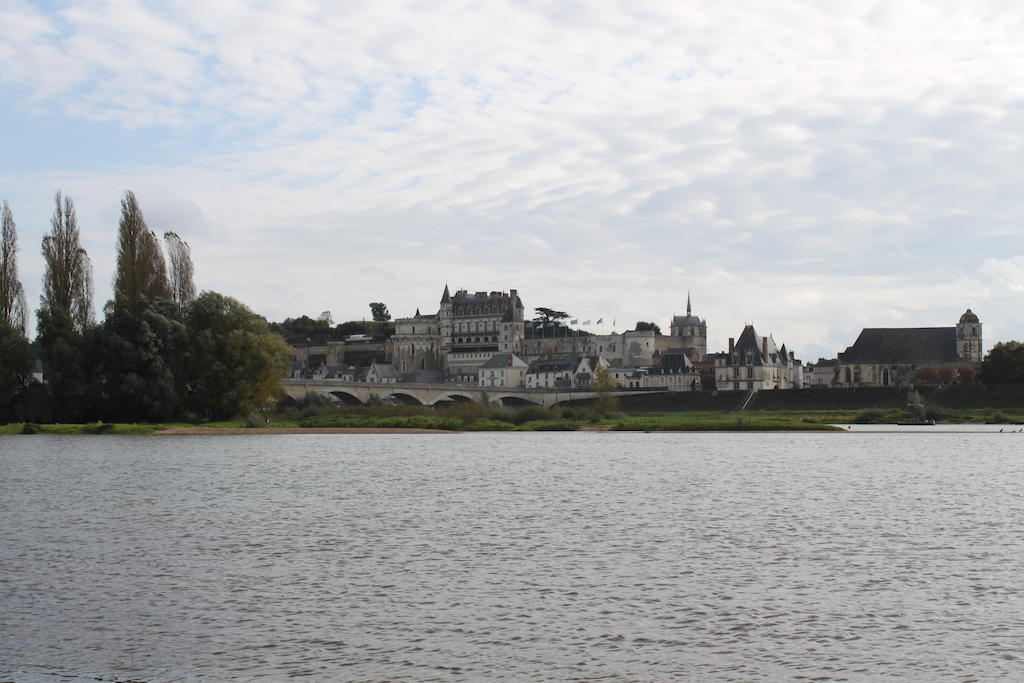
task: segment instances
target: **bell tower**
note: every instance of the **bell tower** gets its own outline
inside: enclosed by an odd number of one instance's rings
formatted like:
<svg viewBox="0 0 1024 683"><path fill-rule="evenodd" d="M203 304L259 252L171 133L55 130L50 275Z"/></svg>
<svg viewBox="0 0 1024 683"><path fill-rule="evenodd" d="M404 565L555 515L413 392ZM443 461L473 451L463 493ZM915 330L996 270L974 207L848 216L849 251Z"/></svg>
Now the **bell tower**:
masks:
<svg viewBox="0 0 1024 683"><path fill-rule="evenodd" d="M960 318L956 330L957 355L959 360L966 363L980 363L982 359L982 326L977 315L968 308Z"/></svg>

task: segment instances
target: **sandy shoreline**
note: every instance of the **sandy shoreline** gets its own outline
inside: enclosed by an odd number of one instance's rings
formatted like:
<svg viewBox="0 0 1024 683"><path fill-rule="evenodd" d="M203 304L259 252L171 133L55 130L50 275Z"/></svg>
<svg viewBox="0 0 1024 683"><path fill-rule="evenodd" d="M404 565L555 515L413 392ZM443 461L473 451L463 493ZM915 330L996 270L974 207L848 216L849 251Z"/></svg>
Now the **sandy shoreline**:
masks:
<svg viewBox="0 0 1024 683"><path fill-rule="evenodd" d="M431 429L395 428L273 428L269 427L247 428L212 427L169 427L154 431L153 435L242 435L283 434L456 434L461 432Z"/></svg>

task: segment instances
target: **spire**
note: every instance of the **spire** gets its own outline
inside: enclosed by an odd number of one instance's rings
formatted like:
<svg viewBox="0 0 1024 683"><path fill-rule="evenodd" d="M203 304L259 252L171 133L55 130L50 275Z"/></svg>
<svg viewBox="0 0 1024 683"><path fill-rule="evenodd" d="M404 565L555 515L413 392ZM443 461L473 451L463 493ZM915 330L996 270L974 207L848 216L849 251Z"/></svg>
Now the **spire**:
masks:
<svg viewBox="0 0 1024 683"><path fill-rule="evenodd" d="M446 282L441 302L442 304L450 302L450 295L448 285Z"/></svg>
<svg viewBox="0 0 1024 683"><path fill-rule="evenodd" d="M687 317L691 317L691 308L690 293L688 290L687 299Z"/></svg>
<svg viewBox="0 0 1024 683"><path fill-rule="evenodd" d="M417 318L421 317L420 310L418 307L416 310L415 317Z"/></svg>

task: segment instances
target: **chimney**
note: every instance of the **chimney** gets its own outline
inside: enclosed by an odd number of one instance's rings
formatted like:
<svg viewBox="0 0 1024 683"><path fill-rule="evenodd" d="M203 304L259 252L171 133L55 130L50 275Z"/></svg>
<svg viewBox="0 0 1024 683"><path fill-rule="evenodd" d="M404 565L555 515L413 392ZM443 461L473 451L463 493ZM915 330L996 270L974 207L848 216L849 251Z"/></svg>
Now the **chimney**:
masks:
<svg viewBox="0 0 1024 683"><path fill-rule="evenodd" d="M734 349L734 338L729 338L729 352L730 356L733 353Z"/></svg>
<svg viewBox="0 0 1024 683"><path fill-rule="evenodd" d="M767 351L767 337L762 337L762 355L763 359L767 359L768 354Z"/></svg>
<svg viewBox="0 0 1024 683"><path fill-rule="evenodd" d="M517 295L517 290L515 289L510 289L510 298L515 298Z"/></svg>

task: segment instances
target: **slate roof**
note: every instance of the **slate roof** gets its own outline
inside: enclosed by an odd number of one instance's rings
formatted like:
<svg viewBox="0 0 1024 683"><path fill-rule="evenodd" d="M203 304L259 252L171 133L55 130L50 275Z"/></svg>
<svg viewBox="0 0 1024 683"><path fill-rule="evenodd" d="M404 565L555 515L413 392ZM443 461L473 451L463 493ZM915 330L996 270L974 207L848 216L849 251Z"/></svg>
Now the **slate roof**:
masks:
<svg viewBox="0 0 1024 683"><path fill-rule="evenodd" d="M691 373L696 371L695 367L686 354L679 350L669 349L658 361L649 373L657 375L662 374L674 374Z"/></svg>
<svg viewBox="0 0 1024 683"><path fill-rule="evenodd" d="M753 365L774 365L778 364L780 353L773 340L769 338L767 344L768 357L764 357L762 346L762 337L758 335L752 325L746 325L743 331L734 346L734 352L739 354L740 364L746 364L749 358Z"/></svg>
<svg viewBox="0 0 1024 683"><path fill-rule="evenodd" d="M506 368L510 367L521 368L525 368L529 367L526 363L513 354L505 353L493 354L493 356L481 366L481 369L486 368Z"/></svg>
<svg viewBox="0 0 1024 683"><path fill-rule="evenodd" d="M552 372L552 373L563 372L570 372L574 370L576 366L574 363L557 361L548 359L543 359L532 362L527 373L534 374Z"/></svg>
<svg viewBox="0 0 1024 683"><path fill-rule="evenodd" d="M386 378L398 378L402 375L393 364L387 363L372 363L372 367L375 368L375 372L379 377Z"/></svg>
<svg viewBox="0 0 1024 683"><path fill-rule="evenodd" d="M910 362L921 363L958 362L956 343L956 327L947 327L943 328L864 328L854 344L838 355L842 363L889 363Z"/></svg>

